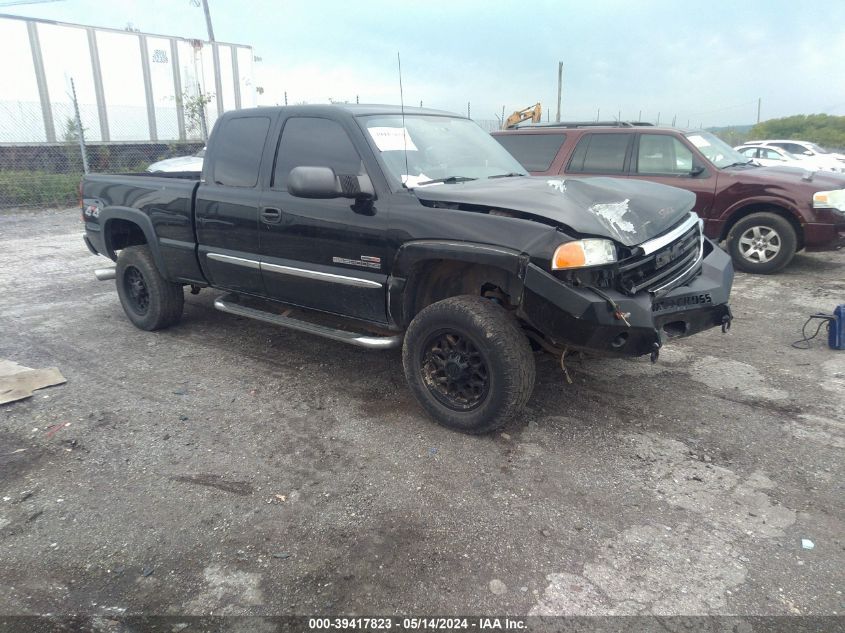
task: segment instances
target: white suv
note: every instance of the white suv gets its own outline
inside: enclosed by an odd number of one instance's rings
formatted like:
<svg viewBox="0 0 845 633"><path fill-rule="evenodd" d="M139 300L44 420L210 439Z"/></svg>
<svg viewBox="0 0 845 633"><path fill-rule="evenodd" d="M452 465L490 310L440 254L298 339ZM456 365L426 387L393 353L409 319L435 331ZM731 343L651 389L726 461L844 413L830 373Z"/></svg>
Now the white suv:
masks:
<svg viewBox="0 0 845 633"><path fill-rule="evenodd" d="M747 141L744 145L752 145L778 147L787 151L799 158L804 158L808 159L823 170L837 172L845 172L845 155L830 152L811 142L796 140L785 140L777 139L775 140Z"/></svg>

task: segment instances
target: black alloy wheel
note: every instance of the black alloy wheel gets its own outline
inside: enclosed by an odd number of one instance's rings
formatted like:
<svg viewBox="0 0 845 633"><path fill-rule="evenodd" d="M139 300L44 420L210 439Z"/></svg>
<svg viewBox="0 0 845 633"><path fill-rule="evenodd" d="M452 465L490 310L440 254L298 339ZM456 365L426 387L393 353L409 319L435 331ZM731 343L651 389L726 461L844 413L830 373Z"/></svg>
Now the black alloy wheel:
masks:
<svg viewBox="0 0 845 633"><path fill-rule="evenodd" d="M133 266L128 266L125 271L123 278L124 288L131 308L139 315L144 315L148 312L150 300L149 291L143 275L139 269Z"/></svg>
<svg viewBox="0 0 845 633"><path fill-rule="evenodd" d="M489 377L487 364L481 353L467 336L454 331L442 330L432 334L424 345L425 354L421 360L420 371L424 382L433 396L446 407L456 411L468 411L477 407L487 396L489 389Z"/></svg>

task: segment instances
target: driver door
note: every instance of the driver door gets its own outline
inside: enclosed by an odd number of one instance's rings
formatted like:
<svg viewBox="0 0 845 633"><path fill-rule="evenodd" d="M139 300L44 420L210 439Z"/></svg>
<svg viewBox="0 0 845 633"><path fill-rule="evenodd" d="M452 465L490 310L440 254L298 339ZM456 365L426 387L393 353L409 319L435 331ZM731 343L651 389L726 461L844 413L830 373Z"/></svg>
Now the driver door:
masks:
<svg viewBox="0 0 845 633"><path fill-rule="evenodd" d="M386 285L389 262L386 235L387 214L378 200L361 202L346 198L318 199L297 198L287 191L287 178L292 169L299 166L330 167L339 177L362 175L366 173L359 153L341 123L331 119L309 116L290 116L284 122L277 148L271 185L263 192L259 207L259 242L262 277L269 298L296 305L365 320L386 323Z"/></svg>

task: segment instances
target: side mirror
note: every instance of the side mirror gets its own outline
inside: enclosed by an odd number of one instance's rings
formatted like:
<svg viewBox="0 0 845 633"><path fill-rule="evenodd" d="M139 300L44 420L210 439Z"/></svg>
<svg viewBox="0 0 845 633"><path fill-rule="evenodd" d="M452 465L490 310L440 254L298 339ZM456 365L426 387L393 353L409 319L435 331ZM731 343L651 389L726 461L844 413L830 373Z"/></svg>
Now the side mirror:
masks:
<svg viewBox="0 0 845 633"><path fill-rule="evenodd" d="M321 199L326 199L340 197L341 193L335 173L331 168L323 167L301 166L292 169L289 174L287 186L290 194L297 197Z"/></svg>
<svg viewBox="0 0 845 633"><path fill-rule="evenodd" d="M705 171L704 167L700 165L694 165L691 169L689 173L690 177L695 177L701 174Z"/></svg>
<svg viewBox="0 0 845 633"><path fill-rule="evenodd" d="M288 177L287 189L290 194L297 197L316 199L326 199L342 197L357 199L371 199L375 197L374 190L369 176L337 176L333 169L327 167L305 166L299 166L292 169Z"/></svg>

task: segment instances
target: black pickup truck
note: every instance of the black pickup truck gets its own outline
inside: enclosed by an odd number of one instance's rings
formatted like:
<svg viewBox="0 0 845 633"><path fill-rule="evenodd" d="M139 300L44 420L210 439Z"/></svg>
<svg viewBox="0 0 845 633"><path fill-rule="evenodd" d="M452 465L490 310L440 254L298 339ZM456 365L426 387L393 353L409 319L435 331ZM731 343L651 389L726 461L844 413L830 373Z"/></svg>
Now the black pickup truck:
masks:
<svg viewBox="0 0 845 633"><path fill-rule="evenodd" d="M534 350L545 350L563 359L569 351L655 358L664 339L730 325L729 295L734 274L729 257L703 236L692 193L654 183L625 180L530 177L507 151L469 119L440 111L382 106L335 105L248 109L225 113L214 126L201 174L89 175L80 184L87 248L114 260L117 267L95 271L100 279L114 279L126 316L140 329L155 330L177 324L183 309L183 288L225 290L214 302L218 309L369 348L403 347L403 365L409 385L423 408L440 424L475 434L498 428L528 401L534 384Z"/></svg>

